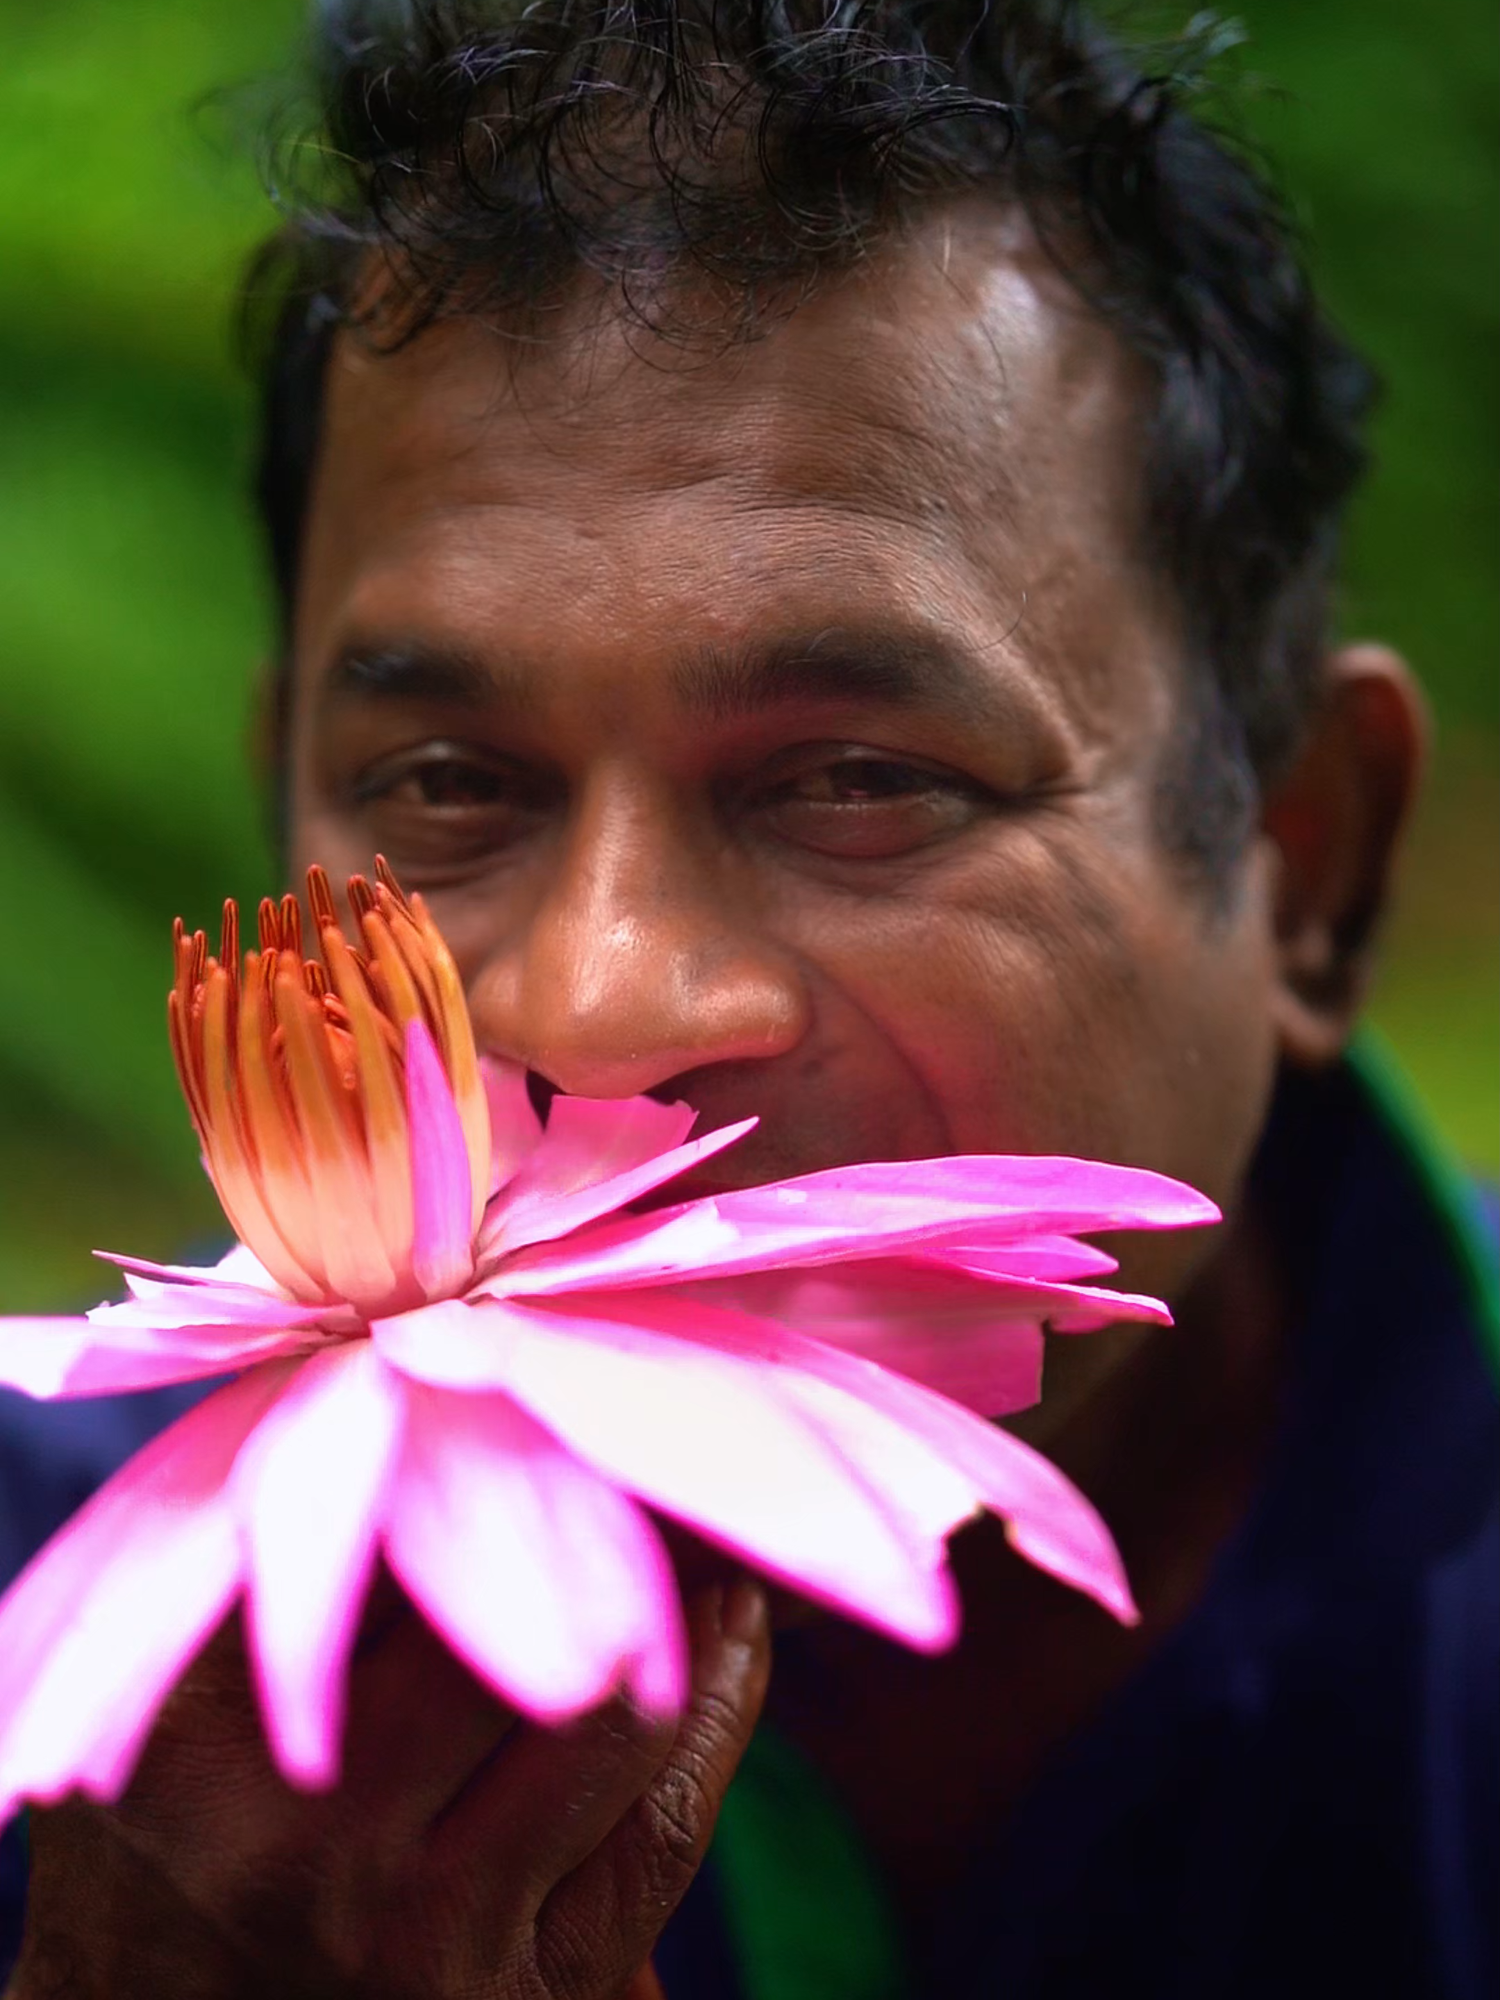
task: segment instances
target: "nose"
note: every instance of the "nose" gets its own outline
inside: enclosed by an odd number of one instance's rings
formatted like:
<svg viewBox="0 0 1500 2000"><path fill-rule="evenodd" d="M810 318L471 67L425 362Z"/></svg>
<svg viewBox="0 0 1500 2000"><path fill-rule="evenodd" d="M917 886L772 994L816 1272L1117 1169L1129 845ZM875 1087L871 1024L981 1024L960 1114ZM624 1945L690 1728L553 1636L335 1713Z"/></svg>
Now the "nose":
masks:
<svg viewBox="0 0 1500 2000"><path fill-rule="evenodd" d="M642 1094L704 1064L772 1058L797 1046L809 1023L805 984L794 959L767 936L723 878L716 833L687 829L659 804L620 796L618 789L583 804L534 909L470 980L470 1007L480 1046L523 1062L566 1093L605 1098Z"/></svg>

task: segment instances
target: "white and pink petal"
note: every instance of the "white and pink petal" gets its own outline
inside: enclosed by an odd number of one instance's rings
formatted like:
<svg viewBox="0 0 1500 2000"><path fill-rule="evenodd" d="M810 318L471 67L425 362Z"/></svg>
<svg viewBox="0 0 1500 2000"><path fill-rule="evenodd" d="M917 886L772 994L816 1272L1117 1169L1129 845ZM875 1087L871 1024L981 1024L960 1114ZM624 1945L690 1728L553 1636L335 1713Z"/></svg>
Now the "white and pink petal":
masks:
<svg viewBox="0 0 1500 2000"><path fill-rule="evenodd" d="M587 1147L576 1128L596 1121L607 1134L610 1121L602 1115L618 1108L605 1101L558 1097L554 1102L546 1133L532 1161L492 1206L479 1237L479 1254L482 1261L510 1255L533 1244L554 1242L618 1211L735 1143L757 1122L750 1118L626 1165L612 1174L571 1187L566 1183L581 1172ZM563 1127L561 1162L549 1156L548 1144L556 1127ZM686 1111L686 1107L651 1106L655 1112Z"/></svg>
<svg viewBox="0 0 1500 2000"><path fill-rule="evenodd" d="M737 1233L720 1219L712 1200L701 1200L660 1214L607 1216L561 1240L534 1244L504 1257L479 1277L473 1291L491 1296L546 1296L555 1293L614 1289L626 1285L655 1286L714 1272L740 1247Z"/></svg>
<svg viewBox="0 0 1500 2000"><path fill-rule="evenodd" d="M1012 1239L1204 1225L1219 1220L1217 1205L1186 1184L1147 1169L1048 1155L960 1155L915 1161L858 1163L717 1196L726 1219L749 1228L777 1230L796 1223L812 1232L880 1233L885 1217L897 1232L919 1224L923 1211L948 1239L987 1249Z"/></svg>
<svg viewBox="0 0 1500 2000"><path fill-rule="evenodd" d="M674 1579L658 1535L640 1510L574 1456L506 1394L455 1394L413 1382L408 1387L403 1443L388 1506L384 1551L393 1573L448 1645L506 1700L543 1720L560 1721L595 1706L618 1687L628 1686L646 1709L668 1715L680 1709L685 1689L685 1651Z"/></svg>
<svg viewBox="0 0 1500 2000"><path fill-rule="evenodd" d="M226 1375L261 1362L302 1355L323 1341L322 1334L299 1329L212 1324L205 1326L155 1325L126 1320L100 1322L96 1317L0 1320L0 1383L40 1400L73 1399L150 1389Z"/></svg>
<svg viewBox="0 0 1500 2000"><path fill-rule="evenodd" d="M478 1071L485 1096L491 1135L491 1167L485 1195L489 1201L511 1180L534 1151L542 1136L542 1123L531 1100L525 1065L486 1056L478 1058Z"/></svg>
<svg viewBox="0 0 1500 2000"><path fill-rule="evenodd" d="M1097 1510L1061 1471L1011 1433L917 1382L855 1354L742 1313L704 1308L668 1289L654 1295L624 1294L598 1305L613 1314L636 1316L646 1306L653 1332L711 1346L754 1363L796 1369L870 1403L925 1442L973 1485L984 1506L1004 1519L1009 1540L1023 1556L1062 1581L1092 1597L1125 1623L1135 1623L1137 1614L1119 1553Z"/></svg>
<svg viewBox="0 0 1500 2000"><path fill-rule="evenodd" d="M245 1287L290 1301L291 1295L283 1291L267 1269L246 1245L237 1242L216 1264L207 1266L163 1264L125 1254L96 1249L93 1254L102 1261L113 1265L127 1273L156 1282Z"/></svg>
<svg viewBox="0 0 1500 2000"><path fill-rule="evenodd" d="M913 1253L927 1260L994 1275L1037 1279L1048 1282L1067 1282L1109 1275L1119 1268L1118 1259L1101 1248L1066 1235L1018 1237L998 1247L985 1248L964 1243L947 1244L938 1249Z"/></svg>
<svg viewBox="0 0 1500 2000"><path fill-rule="evenodd" d="M392 1365L430 1384L461 1390L503 1389L605 1478L795 1589L927 1650L946 1645L956 1632L956 1611L947 1577L911 1545L903 1517L793 1404L752 1357L717 1353L632 1321L585 1317L511 1300L414 1313L376 1324L373 1337ZM655 1307L632 1298L631 1313Z"/></svg>
<svg viewBox="0 0 1500 2000"><path fill-rule="evenodd" d="M770 1320L893 1368L990 1417L1029 1407L1040 1396L1043 1349L1040 1316L1029 1292L1022 1303L999 1287L936 1264L925 1264L912 1258L755 1273L673 1287L685 1297Z"/></svg>
<svg viewBox="0 0 1500 2000"><path fill-rule="evenodd" d="M117 1796L171 1687L230 1607L241 1584L241 1549L226 1482L243 1441L289 1381L296 1364L278 1363L249 1373L195 1407L133 1457L33 1559L0 1604L0 1822L25 1798L48 1802L78 1785L105 1799Z"/></svg>
<svg viewBox="0 0 1500 2000"><path fill-rule="evenodd" d="M1024 1156L866 1165L708 1197L651 1214L595 1222L560 1241L537 1245L504 1262L489 1283L505 1293L536 1295L660 1284L678 1276L705 1279L963 1248L967 1259L1037 1235L1051 1241L1076 1229L1153 1228L1216 1220L1216 1206L1184 1185L1141 1170ZM1025 1205L1032 1196L1042 1207L1034 1217Z"/></svg>
<svg viewBox="0 0 1500 2000"><path fill-rule="evenodd" d="M626 1099L597 1099L558 1093L549 1103L547 1120L524 1170L527 1196L549 1198L575 1193L631 1171L674 1151L685 1142L698 1114L684 1103L665 1104L644 1095Z"/></svg>
<svg viewBox="0 0 1500 2000"><path fill-rule="evenodd" d="M250 1288L218 1284L191 1285L175 1283L165 1284L127 1274L130 1297L91 1308L87 1316L98 1327L125 1326L171 1327L216 1325L254 1330L310 1328L350 1315L316 1305L300 1304Z"/></svg>
<svg viewBox="0 0 1500 2000"><path fill-rule="evenodd" d="M401 1444L404 1388L365 1340L342 1344L308 1360L241 1450L234 1468L231 1491L245 1549L247 1619L250 1655L273 1753L283 1773L293 1782L315 1788L337 1781L347 1665L377 1551L385 1496Z"/></svg>
<svg viewBox="0 0 1500 2000"><path fill-rule="evenodd" d="M451 1086L430 1033L421 1020L409 1022L405 1037L405 1079L411 1160L413 1224L411 1266L417 1285L429 1299L452 1294L467 1281L473 1269L472 1184L467 1141Z"/></svg>

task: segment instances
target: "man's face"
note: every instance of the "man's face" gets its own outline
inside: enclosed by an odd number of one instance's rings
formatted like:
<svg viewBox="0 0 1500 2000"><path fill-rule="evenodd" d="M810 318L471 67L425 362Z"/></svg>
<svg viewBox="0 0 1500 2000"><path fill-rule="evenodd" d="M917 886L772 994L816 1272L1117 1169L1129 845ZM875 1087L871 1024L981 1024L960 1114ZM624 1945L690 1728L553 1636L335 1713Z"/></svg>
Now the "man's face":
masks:
<svg viewBox="0 0 1500 2000"><path fill-rule="evenodd" d="M293 860L367 871L377 850L428 900L464 971L479 1041L573 1093L684 1097L707 1128L755 1112L760 1128L682 1193L868 1159L989 1151L1062 1152L1155 1166L1228 1199L1261 1125L1274 1057L1268 867L1256 846L1223 912L1172 863L1153 825L1154 794L1180 703L1171 608L1137 558L1139 384L1115 344L1005 219L955 212L739 349L685 354L606 318L513 369L497 337L470 323L434 330L397 355L335 350L297 617L291 766ZM1172 1290L1196 1250L1176 1244L1148 1276Z"/></svg>

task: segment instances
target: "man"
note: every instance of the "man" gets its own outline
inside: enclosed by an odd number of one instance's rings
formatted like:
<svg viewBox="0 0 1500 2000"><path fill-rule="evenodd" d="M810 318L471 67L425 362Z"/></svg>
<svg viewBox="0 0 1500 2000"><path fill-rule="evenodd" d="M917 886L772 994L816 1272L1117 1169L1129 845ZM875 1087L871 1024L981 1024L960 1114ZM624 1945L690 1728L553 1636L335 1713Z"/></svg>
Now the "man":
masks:
<svg viewBox="0 0 1500 2000"><path fill-rule="evenodd" d="M662 1985L670 2000L898 1995L1475 1995L1488 1990L1495 1421L1476 1331L1492 1305L1461 1194L1436 1187L1369 1072L1344 1057L1420 756L1420 706L1401 662L1372 645L1328 651L1324 623L1338 513L1358 470L1367 376L1319 317L1272 201L1247 168L1101 38L1048 5L428 5L325 18L326 149L348 178L292 224L257 286L273 298L262 497L287 623L277 727L290 866L353 870L380 851L431 903L463 969L479 1042L529 1065L536 1095L654 1093L762 1124L724 1171L750 1182L854 1160L977 1151L1072 1152L1161 1168L1211 1192L1228 1219L1210 1238L1124 1245L1125 1282L1170 1296L1178 1327L1051 1341L1044 1401L1020 1426L1092 1494L1119 1538L1144 1615L1129 1632L1022 1567L987 1526L959 1539L967 1632L951 1656L922 1661L832 1620L774 1619L756 1585L685 1557L695 1637L693 1702L675 1738L617 1706L560 1734L517 1726L389 1593L373 1607L354 1671L347 1772L338 1795L298 1798L270 1775L233 1633L223 1634L165 1715L126 1801L36 1815L31 1913L12 1996L285 1994L594 2000Z"/></svg>

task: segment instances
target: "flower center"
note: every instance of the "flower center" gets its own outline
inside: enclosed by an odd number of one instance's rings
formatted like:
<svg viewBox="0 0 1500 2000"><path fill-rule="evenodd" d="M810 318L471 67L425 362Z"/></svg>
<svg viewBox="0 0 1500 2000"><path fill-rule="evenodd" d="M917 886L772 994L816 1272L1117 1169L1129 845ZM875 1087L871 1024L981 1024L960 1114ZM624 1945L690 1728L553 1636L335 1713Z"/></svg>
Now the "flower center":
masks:
<svg viewBox="0 0 1500 2000"><path fill-rule="evenodd" d="M176 976L167 1006L174 1059L211 1178L234 1230L286 1290L301 1301L349 1303L370 1316L406 1308L424 1296L412 1270L413 1229L412 1152L404 1073L405 1030L419 1020L430 1032L456 1103L470 1165L474 1229L482 1213L489 1175L489 1118L462 987L451 956L419 896L405 897L383 860L377 858L375 882L350 876L346 896L360 942L344 937L328 875L318 866L307 871L307 902L320 956L304 954L302 910L294 895L260 904L258 948L240 956L238 908L226 901L218 956L208 954L205 934L174 926Z"/></svg>

